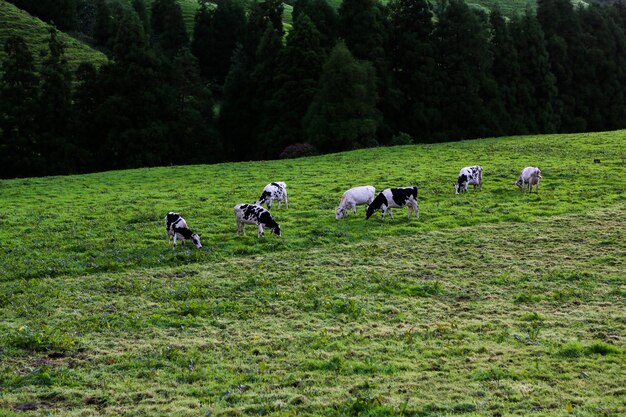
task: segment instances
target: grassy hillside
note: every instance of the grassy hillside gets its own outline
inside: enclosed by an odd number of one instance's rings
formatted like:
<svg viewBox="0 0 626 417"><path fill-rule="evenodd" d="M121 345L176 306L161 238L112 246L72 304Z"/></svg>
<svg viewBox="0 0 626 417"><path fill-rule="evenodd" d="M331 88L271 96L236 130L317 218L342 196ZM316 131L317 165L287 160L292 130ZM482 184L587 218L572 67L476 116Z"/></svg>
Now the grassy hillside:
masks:
<svg viewBox="0 0 626 417"><path fill-rule="evenodd" d="M21 10L4 0L0 0L0 61L4 60L4 44L7 38L14 33L24 37L34 57L36 62L41 62L40 50L48 51L49 25ZM107 61L106 56L83 43L61 32L60 37L66 45L66 56L72 68L76 68L81 62L90 62L99 65Z"/></svg>
<svg viewBox="0 0 626 417"><path fill-rule="evenodd" d="M295 160L148 169L0 182L0 335L0 415L277 415L473 415L597 416L626 414L626 353L625 200L623 131L605 133L502 138L443 144L380 148ZM363 209L343 221L334 220L334 209L345 189L364 183L384 187L418 184L421 216L407 221L404 209L382 225L379 215L365 222ZM285 234L258 240L251 225L247 237L236 238L233 205L256 200L267 181L286 180L290 198L290 209L272 210ZM162 219L169 210L180 211L202 236L204 249L168 247ZM485 168L484 191L454 196L452 185L461 166L477 163ZM513 184L520 169L531 164L540 166L544 177L538 195L521 194Z"/></svg>

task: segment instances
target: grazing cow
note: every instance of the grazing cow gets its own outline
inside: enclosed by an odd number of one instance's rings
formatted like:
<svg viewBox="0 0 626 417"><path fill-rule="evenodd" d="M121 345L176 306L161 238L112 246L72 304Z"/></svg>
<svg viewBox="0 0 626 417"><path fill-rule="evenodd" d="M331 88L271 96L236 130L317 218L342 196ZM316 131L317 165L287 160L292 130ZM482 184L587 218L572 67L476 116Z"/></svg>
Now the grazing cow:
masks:
<svg viewBox="0 0 626 417"><path fill-rule="evenodd" d="M287 187L286 183L282 182L273 182L267 185L266 185L259 199L255 204L260 205L267 204L267 208L271 210L272 201L278 201L278 208L280 209L281 201L284 201L286 209L287 207L288 209Z"/></svg>
<svg viewBox="0 0 626 417"><path fill-rule="evenodd" d="M458 176L458 181L454 185L455 189L455 193L458 194L461 192L467 192L468 185L474 185L474 192L476 189L477 185L480 186L480 191L482 191L482 180L483 168L478 165L467 167L462 168Z"/></svg>
<svg viewBox="0 0 626 417"><path fill-rule="evenodd" d="M269 211L257 204L237 204L234 208L234 212L237 225L237 234L239 237L242 230L245 237L245 224L253 224L258 225L258 238L264 235L264 228L270 228L274 234L280 237L281 235L280 225L273 219Z"/></svg>
<svg viewBox="0 0 626 417"><path fill-rule="evenodd" d="M367 209L366 220L370 218L376 210L381 209L382 211L382 219L384 220L385 215L388 211L390 215L393 218L391 209L408 206L408 217L410 218L413 211L418 219L419 217L419 209L417 199L417 186L411 187L386 189L379 193Z"/></svg>
<svg viewBox="0 0 626 417"><path fill-rule="evenodd" d="M165 218L165 225L168 236L168 244L170 244L173 236L174 240L174 247L177 243L177 238L181 239L184 245L184 240L192 240L193 244L198 248L202 248L202 246L199 235L192 232L184 219L179 213L169 212Z"/></svg>
<svg viewBox="0 0 626 417"><path fill-rule="evenodd" d="M362 186L349 189L343 195L339 206L336 210L336 220L340 219L349 214L349 210L353 209L354 214L356 214L356 206L360 204L371 204L374 199L375 193L375 188L372 186Z"/></svg>
<svg viewBox="0 0 626 417"><path fill-rule="evenodd" d="M519 187L522 192L525 190L527 183L528 187L529 193L532 193L532 186L536 184L536 192L538 193L539 182L542 178L540 168L530 166L523 169L518 179L515 184Z"/></svg>

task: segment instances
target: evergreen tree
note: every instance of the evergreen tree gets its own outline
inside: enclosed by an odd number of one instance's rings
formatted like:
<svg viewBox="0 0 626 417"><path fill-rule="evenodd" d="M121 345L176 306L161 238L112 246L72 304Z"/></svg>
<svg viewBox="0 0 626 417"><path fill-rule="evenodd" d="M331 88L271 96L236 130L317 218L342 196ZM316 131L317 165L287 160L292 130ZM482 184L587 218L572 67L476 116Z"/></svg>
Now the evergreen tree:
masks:
<svg viewBox="0 0 626 417"><path fill-rule="evenodd" d="M251 6L244 38L244 47L250 59L254 61L261 39L266 32L268 24L271 24L281 38L284 34L282 23L282 16L284 7L280 0L265 0L261 2L255 1Z"/></svg>
<svg viewBox="0 0 626 417"><path fill-rule="evenodd" d="M42 64L40 72L41 80L38 102L37 123L39 139L41 143L39 150L46 161L46 173L69 173L75 167L71 161L75 148L69 138L69 126L71 111L71 84L72 80L67 61L64 55L65 46L58 37L58 33L56 29L50 27L49 54Z"/></svg>
<svg viewBox="0 0 626 417"><path fill-rule="evenodd" d="M392 69L395 89L402 92L395 97L394 104L394 110L386 115L387 120L393 127L395 131L405 132L421 141L426 141L431 135L433 121L438 119L437 110L434 105L437 93L433 88L433 82L436 72L433 39L434 30L432 8L429 2L425 0L392 0L389 4L389 39L387 48L389 59L389 65Z"/></svg>
<svg viewBox="0 0 626 417"><path fill-rule="evenodd" d="M151 32L150 27L150 20L144 0L132 0L132 7L135 12L141 21L143 25L144 31L148 37Z"/></svg>
<svg viewBox="0 0 626 417"><path fill-rule="evenodd" d="M12 35L7 38L4 47L5 56L2 66L0 78L0 178L8 178L41 174L37 153L35 147L35 121L38 79L35 73L34 61L23 37Z"/></svg>
<svg viewBox="0 0 626 417"><path fill-rule="evenodd" d="M109 6L109 2L106 0L96 0L96 16L93 31L93 36L99 46L106 46L111 38L115 33L112 12Z"/></svg>
<svg viewBox="0 0 626 417"><path fill-rule="evenodd" d="M293 6L292 18L294 22L303 14L307 15L315 25L320 34L320 45L324 48L329 50L335 45L338 34L338 15L334 8L325 0L296 0Z"/></svg>
<svg viewBox="0 0 626 417"><path fill-rule="evenodd" d="M93 129L93 123L100 101L98 72L95 66L91 63L81 63L75 73L75 84L72 97L73 103L72 125L71 130L79 155L74 156L79 162L77 169L82 172L87 172L94 169L97 165L96 161L100 154L98 135Z"/></svg>
<svg viewBox="0 0 626 417"><path fill-rule="evenodd" d="M211 47L216 34L213 30L213 22L214 12L203 2L195 15L193 34L191 44L191 50L198 62L201 75L205 78L210 78L216 60Z"/></svg>
<svg viewBox="0 0 626 417"><path fill-rule="evenodd" d="M550 68L550 61L544 36L540 25L535 15L528 9L523 17L513 20L511 31L517 52L520 71L520 78L516 88L516 105L518 117L523 121L525 128L524 133L549 133L557 131L559 123L559 112L557 108L557 94L556 79Z"/></svg>
<svg viewBox="0 0 626 417"><path fill-rule="evenodd" d="M231 68L226 79L224 87L224 96L219 117L219 127L223 139L225 152L230 160L249 160L254 158L257 154L256 144L253 135L258 122L258 108L256 104L255 88L256 84L251 74L251 64L244 47L240 46L234 50Z"/></svg>
<svg viewBox="0 0 626 417"><path fill-rule="evenodd" d="M230 67L231 59L237 43L242 41L246 23L245 9L240 0L218 0L217 5L212 23L212 36L210 40L209 54L214 58L208 76L219 84L223 84Z"/></svg>
<svg viewBox="0 0 626 417"><path fill-rule="evenodd" d="M578 82L582 80L578 71L583 69L587 64L579 53L582 51L580 23L575 14L573 6L569 0L538 0L537 11L537 16L545 36L552 71L556 77L560 114L560 130L569 132L582 131L586 130L586 121L576 114L576 91L579 87Z"/></svg>
<svg viewBox="0 0 626 417"><path fill-rule="evenodd" d="M489 77L491 69L491 59L486 26L476 13L469 8L462 0L451 0L439 15L439 21L435 31L439 72L438 71L439 107L442 115L438 129L439 139L454 140L500 134L498 120L492 119L488 111L489 100L493 99Z"/></svg>
<svg viewBox="0 0 626 417"><path fill-rule="evenodd" d="M318 82L325 56L320 44L319 32L306 14L300 14L296 20L287 38L287 44L279 59L278 67L274 78L277 89L271 98L265 102L265 115L264 122L259 130L258 140L265 153L265 157L276 158L285 147L303 140L302 121L317 89Z"/></svg>
<svg viewBox="0 0 626 417"><path fill-rule="evenodd" d="M320 79L320 86L305 116L304 124L307 138L309 142L323 152L343 151L356 148L376 145L376 134L380 121L380 115L376 108L376 80L374 68L369 62L355 60L344 42L339 42L331 52L328 60L325 64Z"/></svg>
<svg viewBox="0 0 626 417"><path fill-rule="evenodd" d="M489 18L491 29L491 51L493 58L492 71L493 77L498 87L496 94L498 95L495 108L492 108L492 117L498 118L504 134L526 133L526 128L521 116L517 111L517 93L516 89L520 80L520 71L517 53L509 27L499 9L495 7L491 12Z"/></svg>
<svg viewBox="0 0 626 417"><path fill-rule="evenodd" d="M377 69L384 66L382 62L385 56L384 52L385 32L381 11L376 0L344 0L339 9L339 31L340 35L355 58L372 62Z"/></svg>
<svg viewBox="0 0 626 417"><path fill-rule="evenodd" d="M188 47L189 43L180 6L175 0L155 0L152 5L151 16L151 24L153 43L155 48L170 58L174 57L182 48Z"/></svg>

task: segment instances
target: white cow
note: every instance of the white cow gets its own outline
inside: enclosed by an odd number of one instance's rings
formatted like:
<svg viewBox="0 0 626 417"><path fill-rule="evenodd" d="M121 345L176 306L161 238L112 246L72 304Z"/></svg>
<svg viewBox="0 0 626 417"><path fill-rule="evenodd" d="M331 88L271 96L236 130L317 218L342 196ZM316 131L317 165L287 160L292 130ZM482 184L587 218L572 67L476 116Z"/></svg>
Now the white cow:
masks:
<svg viewBox="0 0 626 417"><path fill-rule="evenodd" d="M521 192L525 191L526 185L528 185L529 194L532 192L532 186L536 184L536 192L538 193L539 182L542 178L540 168L530 166L523 169L518 179L515 184L519 187Z"/></svg>
<svg viewBox="0 0 626 417"><path fill-rule="evenodd" d="M284 201L286 209L288 208L287 187L286 182L273 182L266 185L259 199L255 204L260 205L267 204L267 208L271 210L272 201L278 201L278 208L280 208L281 201Z"/></svg>
<svg viewBox="0 0 626 417"><path fill-rule="evenodd" d="M339 206L336 210L336 219L340 219L349 214L351 208L356 215L356 206L362 204L370 205L375 198L375 187L371 186L359 186L347 190L343 195Z"/></svg>

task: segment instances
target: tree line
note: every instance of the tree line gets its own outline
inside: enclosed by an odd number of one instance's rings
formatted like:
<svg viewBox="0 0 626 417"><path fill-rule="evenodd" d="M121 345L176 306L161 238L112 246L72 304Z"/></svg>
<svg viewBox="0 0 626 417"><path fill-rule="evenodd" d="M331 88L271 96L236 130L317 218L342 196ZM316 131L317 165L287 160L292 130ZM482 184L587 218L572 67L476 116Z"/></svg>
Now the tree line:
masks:
<svg viewBox="0 0 626 417"><path fill-rule="evenodd" d="M536 9L508 19L495 9L488 15L458 0L443 0L434 5L424 0L391 0L385 5L375 0L344 0L337 11L324 0L293 0L293 27L286 33L283 22L284 6L280 0L201 2L190 37L186 30L179 4L174 0L155 0L149 9L143 0L57 0L51 1L13 0L16 4L42 17L68 10L63 26L81 30L111 61L98 68L87 62L70 71L56 29L51 29L46 57L37 68L24 38L10 36L4 46L5 56L0 73L0 174L3 178L73 173L159 165L205 163L300 156L374 146L448 141L502 135L609 130L626 127L626 7L622 4L575 7L567 0L539 0Z"/></svg>

